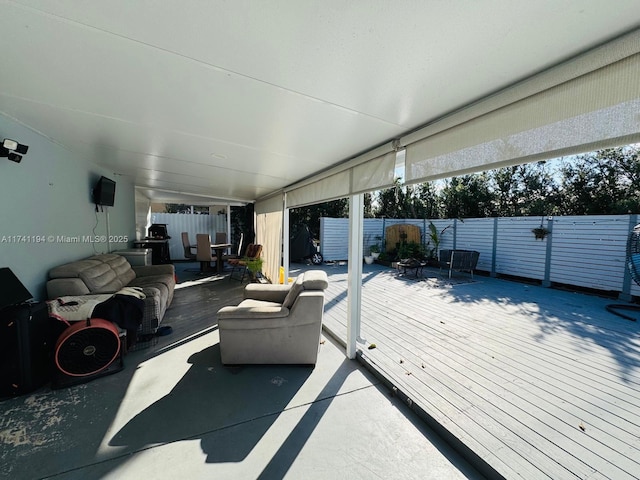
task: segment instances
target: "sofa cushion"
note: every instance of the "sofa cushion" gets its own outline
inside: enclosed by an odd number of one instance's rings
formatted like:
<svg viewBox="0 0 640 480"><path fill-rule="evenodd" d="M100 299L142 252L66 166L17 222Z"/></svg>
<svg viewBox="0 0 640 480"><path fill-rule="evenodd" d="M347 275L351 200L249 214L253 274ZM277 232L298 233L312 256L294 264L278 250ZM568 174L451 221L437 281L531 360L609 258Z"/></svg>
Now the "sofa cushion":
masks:
<svg viewBox="0 0 640 480"><path fill-rule="evenodd" d="M165 303L169 297L169 288L163 282L158 282L148 281L144 279L137 278L128 285L134 287L140 287L143 289L143 293L152 292L150 296L158 296L158 301L163 300Z"/></svg>
<svg viewBox="0 0 640 480"><path fill-rule="evenodd" d="M49 279L64 278L80 278L80 273L86 269L100 265L100 261L86 259L65 264L55 267L49 271Z"/></svg>
<svg viewBox="0 0 640 480"><path fill-rule="evenodd" d="M80 277L85 283L92 293L111 293L119 290L124 286L116 274L110 267L108 264L98 264L98 265L88 268L80 272Z"/></svg>
<svg viewBox="0 0 640 480"><path fill-rule="evenodd" d="M274 302L265 301L252 299L245 299L237 306L244 308L255 308L274 307L281 308L282 306L281 304Z"/></svg>
<svg viewBox="0 0 640 480"><path fill-rule="evenodd" d="M130 282L129 283L130 286L138 286L143 287L149 285L156 286L157 283L165 287L167 290L175 288L175 281L173 276L165 275L147 275L149 276L137 277Z"/></svg>

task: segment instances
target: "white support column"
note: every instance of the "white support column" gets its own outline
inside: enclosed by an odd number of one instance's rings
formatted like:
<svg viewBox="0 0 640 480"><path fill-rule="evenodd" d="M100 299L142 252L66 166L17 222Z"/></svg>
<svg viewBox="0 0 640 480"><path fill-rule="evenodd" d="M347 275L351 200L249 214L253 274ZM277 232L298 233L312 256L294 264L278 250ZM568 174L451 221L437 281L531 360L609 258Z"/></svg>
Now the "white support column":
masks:
<svg viewBox="0 0 640 480"><path fill-rule="evenodd" d="M231 205L227 203L227 243L232 243L231 240ZM231 253L231 248L227 249L227 254Z"/></svg>
<svg viewBox="0 0 640 480"><path fill-rule="evenodd" d="M289 268L290 247L289 243L290 231L290 208L284 208L283 213L282 244L283 245L282 252L283 257L282 262L284 269L284 285L288 284Z"/></svg>
<svg viewBox="0 0 640 480"><path fill-rule="evenodd" d="M349 242L348 265L348 296L347 341L346 354L349 359L355 359L357 347L356 342L360 335L361 303L362 266L363 252L363 228L364 198L363 194L350 196L349 203Z"/></svg>

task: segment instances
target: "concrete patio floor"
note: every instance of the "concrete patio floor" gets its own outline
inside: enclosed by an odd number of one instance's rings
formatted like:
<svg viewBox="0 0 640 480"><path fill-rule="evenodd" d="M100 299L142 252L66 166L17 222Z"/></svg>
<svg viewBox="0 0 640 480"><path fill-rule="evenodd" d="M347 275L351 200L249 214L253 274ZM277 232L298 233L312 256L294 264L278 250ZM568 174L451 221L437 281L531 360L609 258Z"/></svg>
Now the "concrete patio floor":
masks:
<svg viewBox="0 0 640 480"><path fill-rule="evenodd" d="M224 277L203 277L182 272L189 264L178 265L181 282L162 325L171 325L174 332L147 348L128 353L123 371L82 384L57 390L44 387L32 393L0 402L0 477L15 479L163 479L167 478L274 479L369 479L373 478L432 479L482 478L477 472L357 361L350 361L331 339L323 336L317 367L262 366L224 367L220 362L215 312L221 305L238 303L243 286Z"/></svg>

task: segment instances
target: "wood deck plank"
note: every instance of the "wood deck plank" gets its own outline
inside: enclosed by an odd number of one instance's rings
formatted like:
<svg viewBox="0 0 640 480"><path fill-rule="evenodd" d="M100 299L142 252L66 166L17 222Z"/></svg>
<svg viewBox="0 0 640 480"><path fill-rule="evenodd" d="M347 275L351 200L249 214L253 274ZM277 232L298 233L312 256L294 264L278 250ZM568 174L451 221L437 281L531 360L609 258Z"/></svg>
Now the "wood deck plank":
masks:
<svg viewBox="0 0 640 480"><path fill-rule="evenodd" d="M611 300L479 276L472 284L463 277L449 281L427 271L428 281L415 281L378 267L364 270L363 279L362 318L361 336L378 347L372 350L360 345L364 359L373 364L419 406L507 478L640 478L640 333L637 323L625 321L606 312L604 306ZM325 325L346 340L346 269L334 270L330 274L325 311Z"/></svg>

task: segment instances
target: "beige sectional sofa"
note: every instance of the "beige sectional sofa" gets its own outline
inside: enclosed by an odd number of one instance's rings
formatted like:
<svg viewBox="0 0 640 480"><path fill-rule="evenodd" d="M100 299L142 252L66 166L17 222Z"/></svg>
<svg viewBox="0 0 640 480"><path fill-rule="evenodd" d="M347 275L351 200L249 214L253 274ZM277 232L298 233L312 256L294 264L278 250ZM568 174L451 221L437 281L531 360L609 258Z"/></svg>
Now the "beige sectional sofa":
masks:
<svg viewBox="0 0 640 480"><path fill-rule="evenodd" d="M175 274L173 265L131 266L124 256L114 254L101 254L55 267L49 271L49 279L47 283L47 293L50 300L65 296L79 296L112 293L116 293L124 287L140 287L145 295L145 310L140 333L145 334L155 332L172 300L175 286Z"/></svg>

